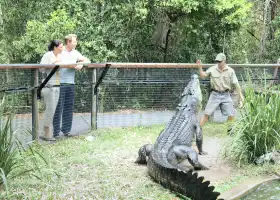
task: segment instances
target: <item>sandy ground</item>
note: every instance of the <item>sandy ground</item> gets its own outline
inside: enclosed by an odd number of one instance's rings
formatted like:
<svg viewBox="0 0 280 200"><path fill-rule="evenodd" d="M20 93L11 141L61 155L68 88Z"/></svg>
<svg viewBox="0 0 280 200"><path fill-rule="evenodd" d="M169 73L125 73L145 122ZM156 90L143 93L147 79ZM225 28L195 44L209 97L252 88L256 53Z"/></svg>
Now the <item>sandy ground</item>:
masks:
<svg viewBox="0 0 280 200"><path fill-rule="evenodd" d="M199 161L205 166L209 168L209 170L202 171L198 171L199 176L204 176L205 178L206 179L211 181L212 183L217 182L231 176L233 172L232 167L230 167L230 163L227 161L221 159L221 153L222 155L221 148L221 139L217 138L213 138L205 137L204 142L203 149L209 154L207 155L199 155Z"/></svg>
<svg viewBox="0 0 280 200"><path fill-rule="evenodd" d="M222 140L220 139L215 137L213 138L209 137L205 137L203 143L203 150L209 154L207 155L198 155L198 159L200 163L209 168L209 170L197 171L198 175L204 177L206 181L207 180L211 181L212 184L218 182L219 182L231 176L233 172L232 167L231 167L229 162L222 159L221 158ZM189 166L191 166L188 161L184 161L184 165ZM194 144L193 143L193 148L197 151L196 145Z"/></svg>

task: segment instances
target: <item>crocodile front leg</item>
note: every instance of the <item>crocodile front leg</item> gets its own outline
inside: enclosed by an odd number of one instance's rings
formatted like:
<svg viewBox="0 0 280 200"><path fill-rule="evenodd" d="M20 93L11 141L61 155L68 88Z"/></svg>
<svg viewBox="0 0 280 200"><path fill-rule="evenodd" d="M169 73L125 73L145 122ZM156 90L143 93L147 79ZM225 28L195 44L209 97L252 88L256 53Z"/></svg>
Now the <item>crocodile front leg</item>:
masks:
<svg viewBox="0 0 280 200"><path fill-rule="evenodd" d="M187 159L194 168L196 170L208 170L208 168L201 164L198 160L198 156L197 152L190 147L188 147L184 145L176 145L178 146L173 146L170 150L169 155L171 155L171 154L175 155L177 160L178 160L178 164L180 163L179 160L183 160ZM180 166L177 167L180 168Z"/></svg>
<svg viewBox="0 0 280 200"><path fill-rule="evenodd" d="M196 144L200 155L207 155L208 153L204 151L203 151L202 147L203 139L203 135L201 126L198 124L195 126L196 132Z"/></svg>
<svg viewBox="0 0 280 200"><path fill-rule="evenodd" d="M138 157L136 161L135 162L135 163L140 164L147 164L147 158L151 152L153 147L153 145L151 144L145 144L147 145L143 145L139 150L138 153Z"/></svg>

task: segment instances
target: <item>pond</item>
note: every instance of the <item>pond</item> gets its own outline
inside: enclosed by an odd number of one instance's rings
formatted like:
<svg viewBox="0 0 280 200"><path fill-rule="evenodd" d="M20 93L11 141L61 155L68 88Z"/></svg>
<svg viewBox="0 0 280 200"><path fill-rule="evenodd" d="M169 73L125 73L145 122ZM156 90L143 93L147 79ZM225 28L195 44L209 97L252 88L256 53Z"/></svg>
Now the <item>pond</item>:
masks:
<svg viewBox="0 0 280 200"><path fill-rule="evenodd" d="M241 200L255 200L259 199L264 200L279 200L280 198L280 180L272 180L274 181L269 181L262 184L258 187L248 194L241 198Z"/></svg>

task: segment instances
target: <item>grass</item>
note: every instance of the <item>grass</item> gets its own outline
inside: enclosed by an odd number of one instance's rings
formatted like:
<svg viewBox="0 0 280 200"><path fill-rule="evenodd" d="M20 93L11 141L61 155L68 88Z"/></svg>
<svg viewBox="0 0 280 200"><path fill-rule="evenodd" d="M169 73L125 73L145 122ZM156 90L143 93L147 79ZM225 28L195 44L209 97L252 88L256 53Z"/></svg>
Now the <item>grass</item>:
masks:
<svg viewBox="0 0 280 200"><path fill-rule="evenodd" d="M46 174L44 181L40 181L30 178L19 178L10 185L10 199L72 199L124 199L177 199L175 195L164 189L150 179L147 174L145 166L138 166L134 164L137 154L138 148L143 144L149 142L153 142L160 131L162 126L154 126L156 127L146 128L110 129L93 132L97 139L91 142L85 140L85 136L77 138L62 140L54 144L44 146L41 151L45 152L45 155L50 165L49 167L56 171L60 175L56 176L50 172Z"/></svg>
<svg viewBox="0 0 280 200"><path fill-rule="evenodd" d="M1 121L0 128L0 192L5 191L5 195L8 196L9 189L8 186L8 182L13 179L17 177L25 175L32 176L40 179L40 168L46 166L46 162L39 152L34 149L31 145L22 145L20 141L17 138L18 132L14 132L12 129L12 114L7 113L4 115L3 113L5 100L4 102L4 98L0 104L0 123ZM26 135L30 132L20 130L19 132Z"/></svg>
<svg viewBox="0 0 280 200"><path fill-rule="evenodd" d="M107 199L152 200L179 200L180 198L173 193L151 180L147 173L147 166L139 166L134 164L139 147L147 143L154 142L156 138L164 126L151 126L153 127L119 128L99 130L94 132L95 141L86 141L85 136L57 141L55 144L49 144L42 147L37 147L37 150L44 155L49 164L45 169L41 170L44 176L42 180L27 176L19 177L9 183L9 195L4 197L7 199L44 199L52 200L67 199L90 199L103 200ZM223 182L215 183L216 191L224 191L238 184L242 179L250 176L251 168L240 170L236 173ZM213 137L226 138L225 124L207 124L204 129L205 140L210 136ZM3 199L5 194L1 194Z"/></svg>

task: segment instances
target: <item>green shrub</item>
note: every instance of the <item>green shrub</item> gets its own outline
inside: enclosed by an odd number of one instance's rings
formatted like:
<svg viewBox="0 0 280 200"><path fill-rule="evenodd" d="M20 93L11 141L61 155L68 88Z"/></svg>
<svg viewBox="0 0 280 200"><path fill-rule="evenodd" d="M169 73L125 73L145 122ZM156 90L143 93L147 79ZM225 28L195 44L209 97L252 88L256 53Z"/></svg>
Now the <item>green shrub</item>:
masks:
<svg viewBox="0 0 280 200"><path fill-rule="evenodd" d="M268 85L266 80L262 81L262 87L258 86L257 90L250 78L247 78L248 82L245 88L245 101L243 109L241 111L241 118L237 120L233 128L233 133L226 146L227 146L226 155L237 161L239 165L243 162L247 162L251 163L255 161L260 156L267 153L279 148L280 140L280 96L279 92L275 92L267 87Z"/></svg>

